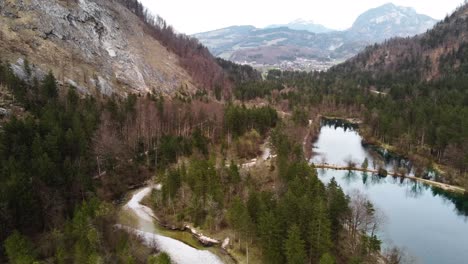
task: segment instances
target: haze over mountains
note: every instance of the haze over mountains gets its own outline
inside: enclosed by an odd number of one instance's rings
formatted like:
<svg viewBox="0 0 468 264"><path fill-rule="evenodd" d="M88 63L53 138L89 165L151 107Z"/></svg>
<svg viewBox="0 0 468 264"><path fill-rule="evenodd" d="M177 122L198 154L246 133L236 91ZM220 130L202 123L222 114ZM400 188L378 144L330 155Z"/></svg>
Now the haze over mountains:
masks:
<svg viewBox="0 0 468 264"><path fill-rule="evenodd" d="M314 33L325 33L330 32L335 30L326 27L320 24L316 24L313 20L296 19L296 20L290 22L286 24L273 24L266 27L267 28L275 28L286 27L290 29L297 30L303 30L308 31Z"/></svg>
<svg viewBox="0 0 468 264"><path fill-rule="evenodd" d="M426 15L418 14L413 8L397 6L390 3L367 11L358 17L350 29L342 31L333 31L323 26L310 22L299 20L283 25L273 25L262 29L251 26L234 26L194 35L216 56L226 59L259 67L278 66L284 69L323 70L333 65L343 61L355 55L369 44L377 43L393 37L406 37L416 35L424 32L431 28L438 21Z"/></svg>

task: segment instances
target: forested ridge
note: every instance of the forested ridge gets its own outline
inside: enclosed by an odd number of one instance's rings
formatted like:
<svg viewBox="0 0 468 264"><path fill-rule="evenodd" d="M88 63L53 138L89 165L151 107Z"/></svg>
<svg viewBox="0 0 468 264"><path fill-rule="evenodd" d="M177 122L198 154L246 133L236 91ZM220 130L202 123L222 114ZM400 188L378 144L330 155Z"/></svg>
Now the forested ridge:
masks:
<svg viewBox="0 0 468 264"><path fill-rule="evenodd" d="M353 58L342 64L336 66L330 70L342 75L367 73L373 80L382 82L401 79L401 82L415 83L445 78L449 77L453 78L457 76L466 74L466 61L465 56L468 39L468 30L467 26L468 8L467 4L464 4L425 33L414 37L402 38L394 38L386 41L382 44L377 44L370 46Z"/></svg>
<svg viewBox="0 0 468 264"><path fill-rule="evenodd" d="M364 115L373 135L393 144L404 150L419 149L423 152L430 152L434 160L453 166L459 170L459 174L465 178L468 165L468 155L465 151L468 147L468 125L466 117L468 113L468 77L467 73L468 21L468 7L466 3L426 33L412 38L390 40L384 44L371 47L354 58L330 71L332 78L348 80L365 93L371 93L374 89L385 93L364 104L369 111ZM463 184L462 180L454 179L459 184ZM426 144L430 149L425 149Z"/></svg>

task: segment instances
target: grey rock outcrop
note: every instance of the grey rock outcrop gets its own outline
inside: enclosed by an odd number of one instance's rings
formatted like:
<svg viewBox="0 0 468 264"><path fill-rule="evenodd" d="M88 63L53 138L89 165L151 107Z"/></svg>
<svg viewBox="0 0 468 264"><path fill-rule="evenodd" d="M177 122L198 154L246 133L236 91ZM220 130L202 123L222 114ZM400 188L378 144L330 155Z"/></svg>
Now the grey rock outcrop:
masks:
<svg viewBox="0 0 468 264"><path fill-rule="evenodd" d="M45 77L46 73L41 69L37 67L34 65L26 65L26 60L25 62L24 58L19 58L15 63L11 64L10 65L11 68L14 74L21 79L27 81L31 81L34 79L41 80Z"/></svg>
<svg viewBox="0 0 468 264"><path fill-rule="evenodd" d="M114 93L124 95L130 92L156 92L164 94L173 94L181 87L187 87L193 91L195 90L190 77L179 65L178 58L145 32L145 25L133 14L115 1L85 0L70 1L54 0L30 0L28 1L0 1L0 49L0 55L12 61L18 61L13 67L16 74L26 79L23 65L17 58L26 58L43 73L52 70L60 82L72 85L82 92L98 92L109 95Z"/></svg>
<svg viewBox="0 0 468 264"><path fill-rule="evenodd" d="M0 107L0 118L8 116L10 112L7 109L3 108Z"/></svg>

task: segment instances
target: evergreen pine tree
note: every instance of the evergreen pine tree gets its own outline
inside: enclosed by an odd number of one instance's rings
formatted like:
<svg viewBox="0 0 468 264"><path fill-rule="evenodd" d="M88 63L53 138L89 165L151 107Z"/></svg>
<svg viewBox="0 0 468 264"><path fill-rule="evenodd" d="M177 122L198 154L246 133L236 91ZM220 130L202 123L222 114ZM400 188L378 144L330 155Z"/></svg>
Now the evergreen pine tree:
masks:
<svg viewBox="0 0 468 264"><path fill-rule="evenodd" d="M284 250L288 264L304 264L306 260L305 242L301 237L301 231L297 225L292 225L288 231L288 237L284 245Z"/></svg>

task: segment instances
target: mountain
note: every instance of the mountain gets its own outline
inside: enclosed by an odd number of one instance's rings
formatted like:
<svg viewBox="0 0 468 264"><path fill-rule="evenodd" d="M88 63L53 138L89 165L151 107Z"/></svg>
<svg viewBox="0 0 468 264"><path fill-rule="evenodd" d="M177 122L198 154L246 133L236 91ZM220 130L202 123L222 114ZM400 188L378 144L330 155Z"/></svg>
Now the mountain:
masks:
<svg viewBox="0 0 468 264"><path fill-rule="evenodd" d="M145 18L144 7L135 0L118 0L108 1L86 0L73 1L51 0L33 0L29 1L0 1L0 58L10 62L17 75L24 76L25 60L39 77L51 70L62 85L72 85L84 93L120 94L151 92L172 95L181 92L194 93L198 87L211 88L215 81L223 79L222 70L206 48L200 46L197 40L177 33L161 19ZM198 74L202 69L205 75Z"/></svg>
<svg viewBox="0 0 468 264"><path fill-rule="evenodd" d="M442 21L436 24L434 28L423 34L410 38L398 38L387 41L383 44L370 46L362 52L344 63L333 68L333 70L344 74L353 73L370 73L376 79L382 79L386 76L394 76L392 77L411 79L418 81L424 80L428 81L458 74L463 74L468 72L468 5L465 5L457 9L451 16L447 17Z"/></svg>
<svg viewBox="0 0 468 264"><path fill-rule="evenodd" d="M267 26L266 28L275 28L286 27L290 29L297 30L303 30L308 31L314 33L324 33L334 31L334 30L328 28L322 25L314 23L315 22L302 19L298 19L285 24L275 24Z"/></svg>
<svg viewBox="0 0 468 264"><path fill-rule="evenodd" d="M435 24L437 21L425 15L418 14L413 8L399 7L392 4L388 4L372 9L360 15L350 29L343 31L335 31L324 33L315 33L305 30L297 30L286 27L280 27L260 29L252 26L236 26L193 35L207 46L214 55L227 59L256 66L274 65L278 66L283 64L294 69L324 69L352 57L368 45L394 37L403 37L412 36L424 32Z"/></svg>
<svg viewBox="0 0 468 264"><path fill-rule="evenodd" d="M416 35L425 31L433 26L438 21L426 15L418 14L413 8L397 6L391 3L389 3L379 7L371 9L360 15L356 20L348 32L358 37L372 41L376 40L380 41L394 37L406 37Z"/></svg>
<svg viewBox="0 0 468 264"><path fill-rule="evenodd" d="M233 26L225 28L216 30L200 34L193 35L204 42L202 43L207 46L214 55L221 57L226 58L230 56L229 50L234 49L235 45L241 42L243 38L249 35L254 31L257 30L254 26ZM222 53L227 52L226 55Z"/></svg>
<svg viewBox="0 0 468 264"><path fill-rule="evenodd" d="M366 44L353 41L346 41L345 36L337 33L321 34L317 34L306 31L293 30L286 27L263 29L259 29L252 26L235 26L194 35L194 36L207 46L214 55L237 62L259 64L268 64L272 65L280 63L282 61L293 61L297 58L314 59L322 61L328 61L338 59L349 58L358 52Z"/></svg>

